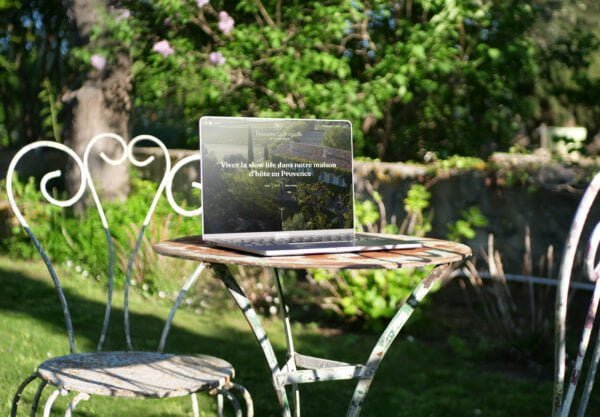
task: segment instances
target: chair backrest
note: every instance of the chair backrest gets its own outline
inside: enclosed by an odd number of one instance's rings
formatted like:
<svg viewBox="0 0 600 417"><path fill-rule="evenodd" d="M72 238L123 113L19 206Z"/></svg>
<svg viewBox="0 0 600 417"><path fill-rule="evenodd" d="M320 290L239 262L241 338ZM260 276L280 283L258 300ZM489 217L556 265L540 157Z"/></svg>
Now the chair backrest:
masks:
<svg viewBox="0 0 600 417"><path fill-rule="evenodd" d="M596 218L591 222L594 226L585 253L585 269L590 280L595 284L584 326L575 363L572 369L568 387L565 393L566 351L566 321L568 296L573 268L580 239L589 214L600 189L600 173L597 173L586 190L579 205L574 218L562 259L556 301L555 332L555 377L553 411L552 416L568 417L571 409L582 370L594 324L600 297L600 264L597 260L598 250L600 242L600 222ZM600 356L600 331L592 355L577 412L578 417L584 416L592 389Z"/></svg>
<svg viewBox="0 0 600 417"><path fill-rule="evenodd" d="M168 183L170 188L175 170L171 171L171 162L167 149L159 139L149 135L141 135L134 138L128 143L118 135L110 133L103 133L92 138L86 148L82 159L71 149L62 144L48 141L41 141L30 144L19 150L10 163L7 173L7 193L11 209L38 251L48 270L59 297L67 329L70 350L73 354L76 350L72 318L69 306L58 275L50 258L23 215L16 202L13 187L13 179L18 162L28 153L41 148L51 148L64 152L78 168L80 173L80 184L75 194L66 200L58 200L51 195L48 189L48 182L63 175L61 170L49 172L41 178L40 187L42 195L49 203L61 207L71 207L79 201L88 189L99 216L107 243L108 253L108 263L107 267L108 285L105 311L97 346L98 351L103 349L109 326L112 307L115 267L115 251L110 226L90 172L90 158L96 144L101 141L110 140L115 141L120 147L121 155L114 160L102 152L98 155L107 164L116 165L128 162L137 167L147 166L155 160L154 155L142 160L136 159L133 150L141 141L151 142L162 150L164 155L165 167L163 176L149 205L145 217L137 235L135 245L129 254L125 276L124 295L124 317L125 339L128 350L133 348L130 326L129 311L129 290L132 271L145 232L152 217L159 199ZM187 213L173 201L171 189L168 194L170 203L182 214L196 215L197 211ZM178 169L183 165L179 162Z"/></svg>

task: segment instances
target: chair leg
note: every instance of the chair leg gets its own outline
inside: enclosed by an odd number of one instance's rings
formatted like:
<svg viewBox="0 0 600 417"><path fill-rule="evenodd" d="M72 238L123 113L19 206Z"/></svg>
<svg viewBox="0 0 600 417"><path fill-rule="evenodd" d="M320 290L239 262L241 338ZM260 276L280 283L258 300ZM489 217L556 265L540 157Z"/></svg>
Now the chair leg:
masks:
<svg viewBox="0 0 600 417"><path fill-rule="evenodd" d="M85 401L89 400L90 396L89 394L85 393L80 393L74 397L69 404L65 413L65 417L72 417L72 414L75 409L77 405L80 401Z"/></svg>
<svg viewBox="0 0 600 417"><path fill-rule="evenodd" d="M51 410L54 403L60 394L61 395L63 396L67 394L67 391L62 389L58 388L50 395L45 404L43 413L43 417L50 417Z"/></svg>
<svg viewBox="0 0 600 417"><path fill-rule="evenodd" d="M17 413L18 405L23 391L31 382L37 378L37 373L33 373L24 380L18 388L13 398L11 409L10 417L16 417Z"/></svg>
<svg viewBox="0 0 600 417"><path fill-rule="evenodd" d="M217 416L219 417L223 417L223 406L224 408L223 394L219 392L218 394L217 392Z"/></svg>
<svg viewBox="0 0 600 417"><path fill-rule="evenodd" d="M242 412L240 404L236 397L232 394L227 389L219 388L217 391L218 394L220 394L229 401L234 409L235 415L235 417L242 417Z"/></svg>
<svg viewBox="0 0 600 417"><path fill-rule="evenodd" d="M246 406L246 417L254 417L253 402L253 401L249 392L246 388L241 385L236 383L232 383L231 388L239 392L242 396L245 402Z"/></svg>
<svg viewBox="0 0 600 417"><path fill-rule="evenodd" d="M38 386L38 387L34 396L30 412L30 417L35 417L36 415L40 399L43 391L47 384L47 381L43 380L42 380Z"/></svg>
<svg viewBox="0 0 600 417"><path fill-rule="evenodd" d="M199 417L199 408L198 401L196 393L193 393L189 396L191 397L192 405L193 417Z"/></svg>

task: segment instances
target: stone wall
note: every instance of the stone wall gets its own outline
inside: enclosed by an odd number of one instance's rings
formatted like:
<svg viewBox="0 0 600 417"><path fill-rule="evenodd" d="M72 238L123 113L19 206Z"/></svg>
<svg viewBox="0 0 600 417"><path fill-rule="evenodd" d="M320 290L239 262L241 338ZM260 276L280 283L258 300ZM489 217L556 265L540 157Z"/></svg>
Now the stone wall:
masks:
<svg viewBox="0 0 600 417"><path fill-rule="evenodd" d="M489 234L494 234L495 248L500 251L507 272L522 273L524 256L526 252L525 240L526 228L530 231L533 267L536 274L548 274L536 265L547 252L549 245L553 246L556 271L574 214L590 175L599 169L596 161L590 161L590 165L566 167L546 157L519 156L498 154L492 157L484 169L455 169L432 177L427 168L374 162L360 162L355 164L358 197L368 197L365 182L369 181L382 196L387 212L388 222L394 214L399 219L404 218L403 200L410 185L417 181L426 184L431 193L432 227L431 236L444 237L448 235L448 225L461 218L461 212L473 206L477 206L488 220L488 225L478 230L476 237L468 243L482 263L482 250L487 250ZM591 234L591 226L600 221L600 204L596 204L590 216L590 222L583 235Z"/></svg>

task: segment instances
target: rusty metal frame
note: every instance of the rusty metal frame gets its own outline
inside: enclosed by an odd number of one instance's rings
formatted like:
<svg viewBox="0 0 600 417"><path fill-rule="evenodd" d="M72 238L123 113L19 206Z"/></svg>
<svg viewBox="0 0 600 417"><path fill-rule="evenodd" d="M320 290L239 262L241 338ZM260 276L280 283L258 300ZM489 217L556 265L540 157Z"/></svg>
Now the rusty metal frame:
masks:
<svg viewBox="0 0 600 417"><path fill-rule="evenodd" d="M338 380L358 379L358 381L347 411L347 417L358 417L376 372L386 353L418 305L427 295L435 283L439 281L456 266L456 263L439 264L421 281L402 305L382 333L365 364L353 364L299 354L295 351L290 321L289 308L286 302L279 270L274 269L274 277L280 300L281 316L284 329L287 351L287 358L284 364L280 366L271 343L249 299L226 265L220 264L211 265L216 276L221 280L244 315L255 337L259 344L271 373L273 386L280 406L283 417L300 417L301 408L298 384ZM292 385L292 405L291 407L286 390L287 385Z"/></svg>
<svg viewBox="0 0 600 417"><path fill-rule="evenodd" d="M572 272L579 243L583 229L590 211L600 191L600 173L597 173L587 188L579 204L571 226L569 236L564 251L559 274L559 283L556 298L555 333L555 374L552 416L567 417L570 412L590 340L595 321L600 298L600 264L597 260L600 243L600 222L596 223L586 250L585 259L585 265L588 278L594 283L594 287L574 366L571 371L568 388L565 393L565 375L567 366L566 343L566 322L568 298ZM584 417L600 360L600 333L596 342L577 412L577 417Z"/></svg>
<svg viewBox="0 0 600 417"><path fill-rule="evenodd" d="M51 277L59 298L65 318L65 322L67 329L70 353L76 352L73 325L68 303L53 264L34 233L29 226L16 203L13 188L13 179L17 164L25 154L44 147L56 149L65 153L72 158L79 169L81 177L80 186L75 195L68 199L63 201L53 198L47 189L47 185L48 181L61 176L62 172L58 170L45 174L42 178L40 186L40 190L45 199L52 204L61 207L68 207L72 206L81 199L85 191L87 179L87 172L80 158L74 151L62 144L49 141L40 141L25 146L16 153L8 167L6 179L7 195L11 209L38 251L44 262Z"/></svg>
<svg viewBox="0 0 600 417"><path fill-rule="evenodd" d="M389 348L416 308L429 292L433 286L433 284L443 278L454 266L454 264L442 264L435 267L417 286L412 292L386 327L372 351L367 361L357 384L347 413L347 417L358 417L375 374L380 364Z"/></svg>
<svg viewBox="0 0 600 417"><path fill-rule="evenodd" d="M33 373L24 380L17 389L13 398L10 417L16 417L19 402L23 392L26 387L37 378L37 373Z"/></svg>
<svg viewBox="0 0 600 417"><path fill-rule="evenodd" d="M286 391L284 386L278 383L277 376L282 372L272 345L260 321L259 317L245 293L226 266L221 264L212 264L211 266L217 277L221 280L244 315L262 351L268 367L271 371L274 389L284 417L291 417L292 415Z"/></svg>

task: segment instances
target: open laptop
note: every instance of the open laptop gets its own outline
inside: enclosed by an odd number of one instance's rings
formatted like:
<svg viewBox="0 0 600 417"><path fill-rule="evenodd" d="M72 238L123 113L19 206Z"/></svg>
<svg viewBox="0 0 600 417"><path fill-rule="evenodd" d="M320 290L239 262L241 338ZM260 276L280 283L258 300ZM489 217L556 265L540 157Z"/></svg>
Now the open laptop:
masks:
<svg viewBox="0 0 600 417"><path fill-rule="evenodd" d="M251 118L205 116L199 120L200 129L203 240L209 243L224 247L267 256L350 252L370 250L414 248L421 246L419 242L358 233L354 232L354 203L352 157L352 130L350 122L338 120Z"/></svg>

